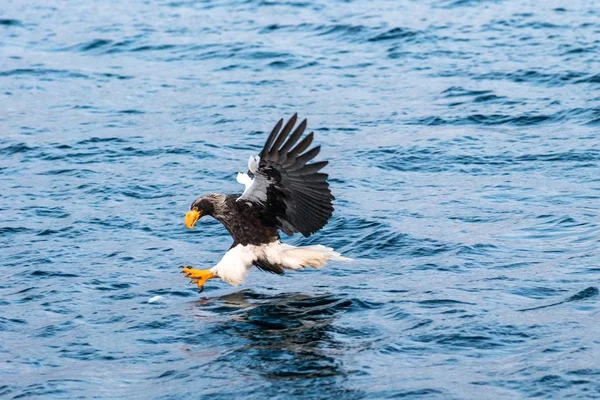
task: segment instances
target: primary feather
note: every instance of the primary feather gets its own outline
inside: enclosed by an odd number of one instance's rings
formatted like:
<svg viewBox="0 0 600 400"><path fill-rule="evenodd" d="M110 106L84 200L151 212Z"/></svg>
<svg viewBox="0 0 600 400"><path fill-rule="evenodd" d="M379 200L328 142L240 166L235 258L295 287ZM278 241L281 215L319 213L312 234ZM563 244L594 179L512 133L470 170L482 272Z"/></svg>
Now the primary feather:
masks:
<svg viewBox="0 0 600 400"><path fill-rule="evenodd" d="M307 123L305 118L292 133L298 115L294 115L282 129L283 120L279 121L269 136L259 155L258 168L252 172L254 177L250 186L238 200L252 202L261 206L265 218L289 235L298 232L307 237L322 228L333 214L332 196L327 180L328 174L318 172L327 165L327 161L308 163L319 154L320 145L306 151L312 142L314 133L310 133L297 144L305 130Z"/></svg>

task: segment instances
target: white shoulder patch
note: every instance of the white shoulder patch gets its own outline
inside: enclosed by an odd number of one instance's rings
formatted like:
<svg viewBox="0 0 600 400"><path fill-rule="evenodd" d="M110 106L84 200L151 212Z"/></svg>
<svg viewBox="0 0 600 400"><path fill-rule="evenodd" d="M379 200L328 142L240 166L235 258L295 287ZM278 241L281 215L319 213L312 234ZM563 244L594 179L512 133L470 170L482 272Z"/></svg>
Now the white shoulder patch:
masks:
<svg viewBox="0 0 600 400"><path fill-rule="evenodd" d="M260 157L258 156L250 156L248 162L248 168L252 173L256 173L258 170L260 161Z"/></svg>
<svg viewBox="0 0 600 400"><path fill-rule="evenodd" d="M242 195L243 196L247 193L251 186L252 186L253 180L248 174L239 172L237 175L237 179L236 177L238 183L245 185L245 189Z"/></svg>

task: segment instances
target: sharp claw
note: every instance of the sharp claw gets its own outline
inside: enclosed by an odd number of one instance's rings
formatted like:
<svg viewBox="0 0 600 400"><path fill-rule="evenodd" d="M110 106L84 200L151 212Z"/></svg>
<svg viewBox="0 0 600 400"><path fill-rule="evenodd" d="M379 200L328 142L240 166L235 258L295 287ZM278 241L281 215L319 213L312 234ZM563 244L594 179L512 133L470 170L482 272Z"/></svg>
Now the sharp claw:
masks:
<svg viewBox="0 0 600 400"><path fill-rule="evenodd" d="M202 293L204 289L204 286L200 287L198 289L199 294L200 293Z"/></svg>

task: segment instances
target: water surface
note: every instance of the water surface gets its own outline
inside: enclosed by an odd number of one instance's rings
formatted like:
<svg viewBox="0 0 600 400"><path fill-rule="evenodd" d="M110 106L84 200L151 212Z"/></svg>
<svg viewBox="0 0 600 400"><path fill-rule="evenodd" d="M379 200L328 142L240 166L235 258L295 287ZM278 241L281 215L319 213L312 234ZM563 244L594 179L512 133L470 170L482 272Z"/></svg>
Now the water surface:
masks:
<svg viewBox="0 0 600 400"><path fill-rule="evenodd" d="M600 127L600 10L591 2L479 1L475 0L327 2L228 1L215 3L184 1L67 1L52 3L5 1L0 10L0 250L0 397L5 398L305 398L596 398L600 396L599 257ZM291 237L288 244L328 244L356 261L332 264L322 271L304 271L280 277L255 270L240 289L212 280L200 296L176 269L184 263L206 268L215 264L231 243L223 227L203 219L194 231L186 231L182 219L193 198L205 193L241 191L234 176L258 150L274 122L295 112L306 118L323 148L320 159L328 159L336 211L328 227L311 238Z"/></svg>

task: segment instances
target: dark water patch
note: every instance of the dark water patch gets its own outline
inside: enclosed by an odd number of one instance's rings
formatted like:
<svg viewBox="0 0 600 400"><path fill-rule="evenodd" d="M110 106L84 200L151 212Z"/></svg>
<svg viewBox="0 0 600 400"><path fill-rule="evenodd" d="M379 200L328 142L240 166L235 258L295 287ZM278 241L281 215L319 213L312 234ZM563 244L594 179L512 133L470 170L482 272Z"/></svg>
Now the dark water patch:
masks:
<svg viewBox="0 0 600 400"><path fill-rule="evenodd" d="M34 337L45 338L55 337L60 334L74 329L74 321L67 321L60 324L54 324L45 326L36 330L32 332Z"/></svg>
<svg viewBox="0 0 600 400"><path fill-rule="evenodd" d="M94 40L78 45L75 47L78 51L83 52L87 52L105 47L106 47L112 44L113 42L112 40L102 39L94 39Z"/></svg>
<svg viewBox="0 0 600 400"><path fill-rule="evenodd" d="M332 228L344 232L344 237L332 245L341 250L348 248L352 249L352 256L368 259L374 259L392 254L409 254L415 257L427 257L455 249L454 246L438 242L431 239L420 239L412 237L405 233L394 230L388 225L384 223L376 221L368 221L356 218L352 220L339 220L331 222ZM366 234L359 233L365 230L365 227L369 227Z"/></svg>
<svg viewBox="0 0 600 400"><path fill-rule="evenodd" d="M445 0L436 4L435 7L446 8L450 9L454 8L463 7L474 7L489 4L500 3L502 0Z"/></svg>
<svg viewBox="0 0 600 400"><path fill-rule="evenodd" d="M490 90L471 90L458 86L453 86L443 91L444 97L452 98L455 97L480 96L483 95L488 95L493 92Z"/></svg>
<svg viewBox="0 0 600 400"><path fill-rule="evenodd" d="M54 170L51 170L38 173L38 175L46 176L63 175L73 176L80 177L86 176L92 174L96 174L97 172L92 170L86 169L58 169Z"/></svg>
<svg viewBox="0 0 600 400"><path fill-rule="evenodd" d="M137 52L156 51L160 51L169 50L177 48L177 46L172 44L163 44L159 45L147 45L136 47L130 50L133 52Z"/></svg>
<svg viewBox="0 0 600 400"><path fill-rule="evenodd" d="M477 305L474 303L464 302L456 300L448 299L433 299L429 300L426 300L420 301L417 303L426 307L430 307L434 308L447 306L464 305Z"/></svg>
<svg viewBox="0 0 600 400"><path fill-rule="evenodd" d="M0 18L0 26L23 26L23 24L20 20L7 18Z"/></svg>
<svg viewBox="0 0 600 400"><path fill-rule="evenodd" d="M540 163L559 163L563 164L586 163L593 163L600 160L600 152L594 149L575 149L562 153L530 154L519 155L507 153L495 155L455 155L445 154L430 146L403 148L380 148L359 154L381 169L405 172L426 172L433 173L437 172L454 171L467 174L475 173L482 174L496 174L500 171L507 170L515 171L536 166ZM465 220L465 222L486 222L476 220Z"/></svg>
<svg viewBox="0 0 600 400"><path fill-rule="evenodd" d="M293 60L285 61L277 60L279 61L274 61L268 64L269 67L277 69L282 69L292 67L296 64Z"/></svg>
<svg viewBox="0 0 600 400"><path fill-rule="evenodd" d="M586 300L590 298L596 297L600 292L597 287L591 286L569 297L562 301L556 303L529 308L518 310L519 311L529 311L541 309L555 306L571 302L577 301Z"/></svg>
<svg viewBox="0 0 600 400"><path fill-rule="evenodd" d="M31 273L31 276L38 277L51 277L70 278L79 277L79 275L61 272L59 271L50 271L36 270Z"/></svg>
<svg viewBox="0 0 600 400"><path fill-rule="evenodd" d="M369 42L387 41L391 40L402 39L406 39L411 38L417 35L417 33L408 29L404 28L396 27L368 39Z"/></svg>
<svg viewBox="0 0 600 400"><path fill-rule="evenodd" d="M593 297L598 296L599 292L598 288L593 286L587 288L564 300L564 302L568 302L584 300Z"/></svg>
<svg viewBox="0 0 600 400"><path fill-rule="evenodd" d="M119 114L134 115L138 115L145 114L145 112L140 110L132 109L124 109L126 110L122 110L118 111Z"/></svg>
<svg viewBox="0 0 600 400"><path fill-rule="evenodd" d="M132 326L126 329L135 331L156 330L160 330L169 329L174 327L180 323L180 315L168 315L160 318L160 319Z"/></svg>
<svg viewBox="0 0 600 400"><path fill-rule="evenodd" d="M127 190L123 191L122 194L127 197L138 199L156 199L161 198L168 197L173 194L169 192L164 192L161 188L154 185L151 185L147 187L143 187L136 185Z"/></svg>
<svg viewBox="0 0 600 400"><path fill-rule="evenodd" d="M475 103L491 102L493 101L495 102L499 102L505 104L507 103L507 97L494 95L495 94L488 94L490 95L486 95L478 96L472 100Z"/></svg>
<svg viewBox="0 0 600 400"><path fill-rule="evenodd" d="M367 27L361 25L339 24L335 24L337 25L323 26L315 29L318 33L319 36L323 36L332 35L338 37L354 37L365 32L369 30Z"/></svg>
<svg viewBox="0 0 600 400"><path fill-rule="evenodd" d="M530 287L523 287L514 289L511 293L518 295L523 296L534 299L541 299L560 294L563 291L558 289L545 287L535 286Z"/></svg>
<svg viewBox="0 0 600 400"><path fill-rule="evenodd" d="M19 394L17 394L11 399L16 399L33 398L43 396L47 396L51 397L54 396L68 393L66 390L56 389L57 384L53 383L46 384L32 384L21 390L19 390Z"/></svg>
<svg viewBox="0 0 600 400"><path fill-rule="evenodd" d="M27 324L27 321L19 318L10 318L0 317L0 332L5 331L15 330L18 329L18 326Z"/></svg>
<svg viewBox="0 0 600 400"><path fill-rule="evenodd" d="M95 290L104 291L111 291L128 289L135 285L131 283L122 282L116 283L109 283L101 281L97 279L92 280L88 283L93 286Z"/></svg>
<svg viewBox="0 0 600 400"><path fill-rule="evenodd" d="M600 83L600 73L596 73L596 74L586 76L588 77L583 77L575 81L575 83L592 83L597 84L595 83Z"/></svg>
<svg viewBox="0 0 600 400"><path fill-rule="evenodd" d="M474 76L473 79L478 80L507 80L518 83L527 83L542 84L551 87L559 87L569 84L596 83L600 82L598 78L598 74L575 71L571 71L551 73L535 70L519 70L512 72L492 72Z"/></svg>
<svg viewBox="0 0 600 400"><path fill-rule="evenodd" d="M26 233L31 233L35 232L31 229L23 227L0 227L0 235L5 236L13 235L17 234Z"/></svg>
<svg viewBox="0 0 600 400"><path fill-rule="evenodd" d="M592 376L592 377L596 376L600 376L600 369L594 369L587 368L583 369L579 369L570 371L567 373L571 375L582 376Z"/></svg>
<svg viewBox="0 0 600 400"><path fill-rule="evenodd" d="M137 41L132 39L128 39L124 40L116 41L111 41L102 47L102 54L116 54L124 52L130 51L132 47L136 45Z"/></svg>
<svg viewBox="0 0 600 400"><path fill-rule="evenodd" d="M600 149L587 149L585 150L571 150L567 152L540 154L527 154L514 157L515 162L587 162L600 161ZM571 222L567 220L562 222Z"/></svg>
<svg viewBox="0 0 600 400"><path fill-rule="evenodd" d="M457 334L427 334L423 335L418 335L413 337L412 339L418 342L441 346L459 349L462 348L470 348L486 350L503 346L500 342L495 340L492 336L472 334L473 335Z"/></svg>
<svg viewBox="0 0 600 400"><path fill-rule="evenodd" d="M24 143L16 143L0 149L0 155L10 155L30 152L38 149L35 147L31 147L27 145Z"/></svg>
<svg viewBox="0 0 600 400"><path fill-rule="evenodd" d="M563 53L562 55L577 55L585 53L595 53L599 50L598 49L597 47L574 47L576 48L571 48ZM579 81L576 81L576 83L588 83L585 81L591 78L592 82L589 83L596 83L600 82L600 77L596 82L596 79L597 75L594 75L589 78L585 78L583 82Z"/></svg>
<svg viewBox="0 0 600 400"><path fill-rule="evenodd" d="M40 231L35 235L40 237L47 236L56 236L54 235L61 237L70 237L71 232L74 230L72 226L68 226L63 228L57 229L45 229Z"/></svg>
<svg viewBox="0 0 600 400"><path fill-rule="evenodd" d="M400 391L386 390L383 391L379 390L374 390L372 394L373 398L386 399L395 399L399 398L404 399L430 399L443 398L449 395L447 392L438 389L430 388L421 388L423 389L405 390ZM462 0L459 2L463 2L466 0Z"/></svg>
<svg viewBox="0 0 600 400"><path fill-rule="evenodd" d="M490 115L474 114L466 117L454 118L428 117L422 118L410 123L413 124L419 124L431 126L454 125L470 125L493 126L502 125L525 126L532 126L547 123L558 122L564 119L564 112L552 115L534 115L528 114L516 116L501 114L494 114Z"/></svg>
<svg viewBox="0 0 600 400"><path fill-rule="evenodd" d="M123 80L127 80L132 79L135 77L131 75L125 75L113 73L101 73L97 75L99 76L99 77L112 79Z"/></svg>
<svg viewBox="0 0 600 400"><path fill-rule="evenodd" d="M79 72L74 71L53 69L35 68L19 68L10 70L0 71L0 77L31 77L31 76L50 79L56 78L57 79L87 79L91 78L87 75Z"/></svg>
<svg viewBox="0 0 600 400"><path fill-rule="evenodd" d="M118 143L124 143L128 142L125 139L117 137L93 137L88 139L82 140L76 143L78 145L84 145L102 143L107 143L111 142Z"/></svg>

